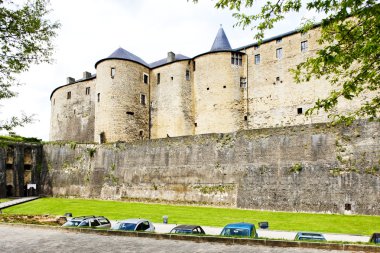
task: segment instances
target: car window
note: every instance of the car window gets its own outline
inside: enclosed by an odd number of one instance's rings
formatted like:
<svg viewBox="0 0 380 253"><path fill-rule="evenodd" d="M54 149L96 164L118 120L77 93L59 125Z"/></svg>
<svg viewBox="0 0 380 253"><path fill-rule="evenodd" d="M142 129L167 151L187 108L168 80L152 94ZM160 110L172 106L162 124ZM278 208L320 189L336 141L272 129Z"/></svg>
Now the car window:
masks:
<svg viewBox="0 0 380 253"><path fill-rule="evenodd" d="M70 221L66 222L63 226L77 226L82 222L80 221Z"/></svg>
<svg viewBox="0 0 380 253"><path fill-rule="evenodd" d="M82 221L78 226L81 227L88 227L89 225L89 221L87 220Z"/></svg>
<svg viewBox="0 0 380 253"><path fill-rule="evenodd" d="M109 224L110 223L107 219L103 218L99 218L98 221L99 221L101 225Z"/></svg>
<svg viewBox="0 0 380 253"><path fill-rule="evenodd" d="M249 236L249 231L248 229L238 228L226 228L222 231L221 235L232 236Z"/></svg>
<svg viewBox="0 0 380 253"><path fill-rule="evenodd" d="M99 221L95 219L90 221L90 226L93 227L99 226L101 224L98 222Z"/></svg>
<svg viewBox="0 0 380 253"><path fill-rule="evenodd" d="M121 225L120 223L119 229L121 230L130 231L134 231L136 226L136 224L132 223L122 223Z"/></svg>

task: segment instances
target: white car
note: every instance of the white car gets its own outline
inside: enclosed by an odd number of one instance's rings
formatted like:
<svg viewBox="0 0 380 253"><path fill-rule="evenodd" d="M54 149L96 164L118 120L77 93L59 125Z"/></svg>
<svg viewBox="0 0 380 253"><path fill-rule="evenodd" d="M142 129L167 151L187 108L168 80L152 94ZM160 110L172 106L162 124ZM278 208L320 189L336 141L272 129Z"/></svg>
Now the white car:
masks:
<svg viewBox="0 0 380 253"><path fill-rule="evenodd" d="M81 227L100 228L108 228L112 227L110 221L106 218L102 216L82 216L80 217L76 217L72 218L62 225L64 227Z"/></svg>
<svg viewBox="0 0 380 253"><path fill-rule="evenodd" d="M116 230L131 231L140 231L153 232L155 231L155 227L154 226L149 220L143 219L137 218L139 219L131 219L120 221L119 221L111 228Z"/></svg>

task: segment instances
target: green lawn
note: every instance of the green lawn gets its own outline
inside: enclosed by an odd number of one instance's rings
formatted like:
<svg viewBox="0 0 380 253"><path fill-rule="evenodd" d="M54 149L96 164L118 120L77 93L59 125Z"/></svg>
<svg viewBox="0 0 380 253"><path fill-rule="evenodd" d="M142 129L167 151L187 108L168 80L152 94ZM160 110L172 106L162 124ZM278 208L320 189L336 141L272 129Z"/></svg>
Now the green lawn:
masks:
<svg viewBox="0 0 380 253"><path fill-rule="evenodd" d="M376 231L380 232L380 216L339 215L302 213L276 212L237 209L231 208L223 208L156 204L136 203L115 201L73 199L48 198L44 198L2 210L6 214L39 214L62 215L67 212L71 212L74 216L89 215L102 215L114 220L132 218L147 218L154 222L162 222L162 215L169 215L169 223L184 224L195 224L209 226L223 226L228 223L239 222L248 222L256 224L261 221L268 221L271 230L306 231L312 231L353 234L369 235Z"/></svg>

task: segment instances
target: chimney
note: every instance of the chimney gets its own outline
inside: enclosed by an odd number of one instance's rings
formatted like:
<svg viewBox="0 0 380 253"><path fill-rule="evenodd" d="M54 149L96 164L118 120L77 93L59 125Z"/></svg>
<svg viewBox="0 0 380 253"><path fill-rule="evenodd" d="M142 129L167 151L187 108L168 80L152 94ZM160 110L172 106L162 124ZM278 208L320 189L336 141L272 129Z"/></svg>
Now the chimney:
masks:
<svg viewBox="0 0 380 253"><path fill-rule="evenodd" d="M84 71L83 74L83 79L86 79L91 78L91 73L86 71Z"/></svg>
<svg viewBox="0 0 380 253"><path fill-rule="evenodd" d="M71 84L75 82L75 78L69 77L67 77L67 84Z"/></svg>
<svg viewBox="0 0 380 253"><path fill-rule="evenodd" d="M167 57L167 63L175 61L175 53L171 52L168 52Z"/></svg>

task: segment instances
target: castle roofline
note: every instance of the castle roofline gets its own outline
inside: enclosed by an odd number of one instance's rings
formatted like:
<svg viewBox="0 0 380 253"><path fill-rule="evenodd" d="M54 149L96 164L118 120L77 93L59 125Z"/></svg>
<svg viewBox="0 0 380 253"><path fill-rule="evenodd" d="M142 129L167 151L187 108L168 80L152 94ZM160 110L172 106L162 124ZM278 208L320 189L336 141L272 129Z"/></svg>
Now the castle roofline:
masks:
<svg viewBox="0 0 380 253"><path fill-rule="evenodd" d="M232 50L230 44L222 26L219 29L214 41L214 42L210 50L211 51L231 50Z"/></svg>
<svg viewBox="0 0 380 253"><path fill-rule="evenodd" d="M50 96L50 101L52 97L55 92L56 91L61 88L64 87L72 85L78 83L85 81L88 81L96 78L96 74L92 74L91 77L87 78L85 78L79 79L74 82L68 84L62 85L58 87L53 90Z"/></svg>
<svg viewBox="0 0 380 253"><path fill-rule="evenodd" d="M147 63L139 57L120 47L116 50L109 56L100 60L99 61L95 63L95 69L96 69L98 64L106 60L117 59L122 60L126 60L138 63L144 66L149 68L150 67L148 63Z"/></svg>
<svg viewBox="0 0 380 253"><path fill-rule="evenodd" d="M167 58L164 58L160 60L156 61L152 63L150 63L150 68L155 68L163 66L176 62L187 60L191 60L193 58L190 58L184 55L180 54L175 54L175 57L174 61L170 62L167 61Z"/></svg>

